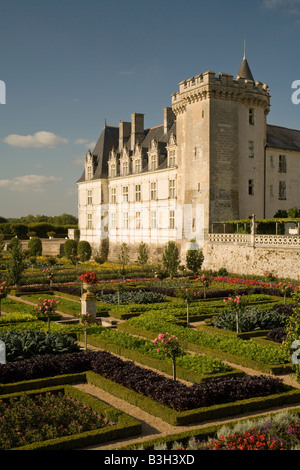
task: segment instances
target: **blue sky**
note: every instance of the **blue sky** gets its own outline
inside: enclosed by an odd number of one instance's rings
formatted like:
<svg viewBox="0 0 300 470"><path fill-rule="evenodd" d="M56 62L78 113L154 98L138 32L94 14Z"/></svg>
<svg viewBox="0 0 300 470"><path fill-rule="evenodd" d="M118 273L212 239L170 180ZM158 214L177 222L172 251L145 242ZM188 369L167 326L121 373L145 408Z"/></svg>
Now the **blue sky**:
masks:
<svg viewBox="0 0 300 470"><path fill-rule="evenodd" d="M0 0L0 78L6 85L6 104L0 104L0 215L6 217L21 217L29 214L58 215L64 213L77 214L77 191L76 180L81 176L85 154L96 142L104 126L105 119L109 125L117 126L120 120L128 121L132 112L145 113L145 127L157 126L163 122L163 107L171 105L171 94L177 91L179 81L209 70L237 74L242 59L245 38L247 58L255 79L268 84L271 91L271 111L268 118L270 124L300 129L300 105L292 104L292 82L300 79L299 49L300 45L300 0L184 0Z"/></svg>

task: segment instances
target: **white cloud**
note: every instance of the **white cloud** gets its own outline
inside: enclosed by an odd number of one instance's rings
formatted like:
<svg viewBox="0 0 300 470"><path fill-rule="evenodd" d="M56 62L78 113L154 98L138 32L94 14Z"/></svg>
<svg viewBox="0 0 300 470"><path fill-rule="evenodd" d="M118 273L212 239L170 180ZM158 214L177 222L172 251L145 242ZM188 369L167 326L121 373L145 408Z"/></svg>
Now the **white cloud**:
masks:
<svg viewBox="0 0 300 470"><path fill-rule="evenodd" d="M94 149L94 148L96 144L96 142L90 142L89 140L85 139L77 139L75 142L76 145L83 145L87 148L90 149Z"/></svg>
<svg viewBox="0 0 300 470"><path fill-rule="evenodd" d="M3 141L9 145L16 147L31 148L29 147L36 148L48 147L53 148L60 144L67 144L68 140L60 137L51 132L45 131L40 131L32 135L26 135L24 136L15 134L11 134L6 137Z"/></svg>
<svg viewBox="0 0 300 470"><path fill-rule="evenodd" d="M284 11L289 14L294 14L299 12L300 2L300 0L263 0L262 5L265 8L269 10L280 10Z"/></svg>
<svg viewBox="0 0 300 470"><path fill-rule="evenodd" d="M46 188L45 186L54 182L62 180L59 178L51 176L35 175L23 175L25 176L16 177L10 180L6 179L0 180L0 186L9 189L10 191L21 192L44 192Z"/></svg>

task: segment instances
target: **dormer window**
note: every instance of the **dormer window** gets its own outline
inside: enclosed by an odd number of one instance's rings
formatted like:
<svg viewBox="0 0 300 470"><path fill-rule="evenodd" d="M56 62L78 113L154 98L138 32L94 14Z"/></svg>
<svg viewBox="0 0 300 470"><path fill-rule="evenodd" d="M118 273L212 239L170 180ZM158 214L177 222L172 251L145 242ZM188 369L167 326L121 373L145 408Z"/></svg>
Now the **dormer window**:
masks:
<svg viewBox="0 0 300 470"><path fill-rule="evenodd" d="M116 164L114 163L113 162L110 166L110 175L112 178L116 177Z"/></svg>
<svg viewBox="0 0 300 470"><path fill-rule="evenodd" d="M110 154L108 163L109 171L109 177L113 178L117 176L117 156L115 150L113 149Z"/></svg>
<svg viewBox="0 0 300 470"><path fill-rule="evenodd" d="M149 171L153 171L157 169L158 167L158 158L159 154L158 143L154 138L151 142L150 147L148 153L148 167Z"/></svg>
<svg viewBox="0 0 300 470"><path fill-rule="evenodd" d="M124 176L128 175L129 165L128 166L128 161L123 161L122 166L122 175Z"/></svg>
<svg viewBox="0 0 300 470"><path fill-rule="evenodd" d="M174 134L172 133L169 140L167 147L168 157L168 167L175 167L176 165L176 140Z"/></svg>
<svg viewBox="0 0 300 470"><path fill-rule="evenodd" d="M87 180L91 180L92 178L92 172L93 174L92 170L92 166L90 165L89 165L86 170Z"/></svg>
<svg viewBox="0 0 300 470"><path fill-rule="evenodd" d="M175 149L171 149L173 150L169 150L169 167L175 167L176 165L176 156Z"/></svg>
<svg viewBox="0 0 300 470"><path fill-rule="evenodd" d="M150 170L153 171L157 169L157 155L155 154L153 155L151 155L150 160Z"/></svg>
<svg viewBox="0 0 300 470"><path fill-rule="evenodd" d="M130 171L130 159L128 150L125 148L123 148L122 154L120 160L120 168L121 176L125 176L129 175Z"/></svg>
<svg viewBox="0 0 300 470"><path fill-rule="evenodd" d="M136 174L141 172L141 160L142 159L139 158L135 159L135 163L134 170Z"/></svg>
<svg viewBox="0 0 300 470"><path fill-rule="evenodd" d="M94 158L90 151L89 151L86 156L85 163L85 176L88 181L92 179L94 174Z"/></svg>

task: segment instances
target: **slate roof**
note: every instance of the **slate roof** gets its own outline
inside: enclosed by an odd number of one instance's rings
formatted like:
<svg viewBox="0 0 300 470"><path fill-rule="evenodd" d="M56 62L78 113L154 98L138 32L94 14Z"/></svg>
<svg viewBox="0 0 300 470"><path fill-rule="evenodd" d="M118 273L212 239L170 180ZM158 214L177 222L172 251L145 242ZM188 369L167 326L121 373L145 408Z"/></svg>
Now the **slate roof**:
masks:
<svg viewBox="0 0 300 470"><path fill-rule="evenodd" d="M244 57L240 66L239 73L238 71L237 77L245 79L254 81L254 79L248 63L247 59Z"/></svg>
<svg viewBox="0 0 300 470"><path fill-rule="evenodd" d="M267 141L266 143L267 147L272 147L281 149L286 150L296 151L300 152L300 130L296 130L278 126L272 125L267 125Z"/></svg>
<svg viewBox="0 0 300 470"><path fill-rule="evenodd" d="M118 154L119 140L119 128L105 125L103 130L94 149L91 153L96 159L95 171L92 180L96 180L108 177L108 160L110 151L114 148ZM144 131L144 138L141 144L142 146L142 153L145 157L150 146L151 140L154 139L158 142L160 154L167 156L166 145L172 132L176 135L176 125L174 122L166 134L164 132L164 125L157 126ZM77 182L77 183L85 181L85 170ZM130 136L128 140L125 144L128 149L130 149ZM143 172L148 170L148 165L141 170ZM162 164L159 166L159 170L167 165Z"/></svg>

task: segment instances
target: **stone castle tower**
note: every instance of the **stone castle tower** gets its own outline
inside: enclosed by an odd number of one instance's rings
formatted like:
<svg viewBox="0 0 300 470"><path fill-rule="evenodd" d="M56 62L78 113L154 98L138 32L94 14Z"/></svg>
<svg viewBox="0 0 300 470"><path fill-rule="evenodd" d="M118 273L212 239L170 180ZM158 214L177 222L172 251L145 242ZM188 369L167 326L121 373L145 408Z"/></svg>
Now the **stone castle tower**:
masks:
<svg viewBox="0 0 300 470"><path fill-rule="evenodd" d="M213 222L247 217L253 213L263 218L264 178L264 157L266 141L266 118L271 104L268 86L254 80L245 56L235 80L231 74L220 73L218 77L214 72L209 71L179 83L179 92L172 94L172 109L176 116L176 131L178 175L177 173L178 189L177 197L179 205L190 204L203 204L204 210L205 233L209 231Z"/></svg>

